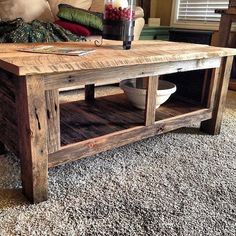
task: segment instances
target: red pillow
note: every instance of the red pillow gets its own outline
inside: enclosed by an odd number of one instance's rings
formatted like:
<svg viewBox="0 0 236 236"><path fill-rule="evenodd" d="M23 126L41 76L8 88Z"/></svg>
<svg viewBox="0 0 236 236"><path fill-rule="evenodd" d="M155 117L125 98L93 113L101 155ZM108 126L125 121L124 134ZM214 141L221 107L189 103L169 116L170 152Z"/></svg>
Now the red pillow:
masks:
<svg viewBox="0 0 236 236"><path fill-rule="evenodd" d="M58 21L54 22L56 24L67 30L68 30L73 33L79 36L90 36L92 33L89 29L84 26L81 25L77 23L68 22L70 21L56 20Z"/></svg>

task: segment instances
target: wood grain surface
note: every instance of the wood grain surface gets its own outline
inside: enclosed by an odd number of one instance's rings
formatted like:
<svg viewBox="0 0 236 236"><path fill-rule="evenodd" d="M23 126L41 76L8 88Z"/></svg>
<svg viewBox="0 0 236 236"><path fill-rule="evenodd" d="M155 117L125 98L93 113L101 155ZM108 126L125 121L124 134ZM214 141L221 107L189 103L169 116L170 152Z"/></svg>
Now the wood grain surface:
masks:
<svg viewBox="0 0 236 236"><path fill-rule="evenodd" d="M187 101L170 100L165 104L156 110L155 119L155 123L150 126L145 126L145 111L133 107L127 100L124 94L119 94L110 96L98 98L92 103L83 101L61 104L61 132L62 148L57 152L49 154L49 167L53 167L65 163L77 160L101 152L146 138L158 134L165 133L169 131L188 126L195 122L200 121L207 120L212 117L212 110L201 106L192 104Z"/></svg>
<svg viewBox="0 0 236 236"><path fill-rule="evenodd" d="M33 53L21 52L17 51L18 49L31 47L37 45L46 45L44 44L0 44L0 68L2 68L17 75L43 74L48 73L76 71L94 69L101 69L106 68L146 64L191 60L207 58L223 57L236 55L236 49L219 48L203 45L162 41L140 41L134 42L131 50L122 50L121 43L116 41L106 41L106 39L101 47L96 47L92 42L70 43L54 43L53 45L60 47L91 48L96 48L95 52L85 56L80 57L74 56L54 55Z"/></svg>
<svg viewBox="0 0 236 236"><path fill-rule="evenodd" d="M17 155L18 155L18 145L17 141L18 137L17 122L16 101L16 77L13 75L5 71L1 70L0 71L0 135L0 142L3 142L7 148L8 148Z"/></svg>
<svg viewBox="0 0 236 236"><path fill-rule="evenodd" d="M152 76L154 77L149 77L147 81L147 88L146 97L145 114L145 125L148 126L152 125L156 122L155 121L156 103L157 91L159 79L158 77Z"/></svg>
<svg viewBox="0 0 236 236"><path fill-rule="evenodd" d="M215 97L211 99L211 101L213 108L213 115L212 119L205 121L201 123L201 130L209 134L214 135L220 134L221 126L223 118L223 114L225 107L226 99L231 72L233 60L233 57L226 57L228 58L222 60L222 70L216 70L215 76L216 90L212 95L216 96ZM219 74L216 73L218 72Z"/></svg>
<svg viewBox="0 0 236 236"><path fill-rule="evenodd" d="M60 122L61 124L61 145L64 146L89 139L95 138L115 132L136 127L137 126L145 126L145 111L138 109L131 105L124 93L120 94L97 98L93 103L82 100L82 101L60 104L61 118ZM197 105L187 101L183 101L175 99L170 99L169 101L155 110L154 122L164 122L169 119L175 117L181 118L181 117L185 118L186 114L195 112L199 110L203 111L207 111L207 115L211 111L203 106Z"/></svg>
<svg viewBox="0 0 236 236"><path fill-rule="evenodd" d="M46 106L45 102L44 85L42 78L35 76L28 76L27 78L23 77L18 80L18 89L16 102L18 118L19 148L21 163L21 173L23 192L30 201L34 203L41 202L48 199L48 168L47 133Z"/></svg>
<svg viewBox="0 0 236 236"><path fill-rule="evenodd" d="M47 135L48 141L47 139L48 148L48 152L51 153L59 150L60 146L60 123L59 98L59 94L58 90L47 90L45 93L45 97L47 116L47 127L48 127L47 131Z"/></svg>
<svg viewBox="0 0 236 236"><path fill-rule="evenodd" d="M236 49L219 48L202 45L161 41L145 41L134 42L131 50L123 50L120 42L110 41L104 41L103 46L97 47L95 52L82 57L21 52L17 49L43 44L0 44L0 130L2 134L0 141L19 152L21 160L22 180L23 190L28 199L35 203L48 199L48 166L51 167L72 161L149 137L187 126L195 122L202 122L201 129L205 132L212 134L219 134L233 57L236 53ZM202 69L219 68L222 60L221 69L215 69L212 77L203 93L203 106L194 105L186 101L170 100L158 109L155 109L155 97L157 82L156 75ZM149 76L146 111L139 111L131 106L123 96L114 96L94 99L94 84L100 81L109 84L111 78L119 81L129 78L139 78ZM59 105L58 98L58 89L78 85L86 86L86 101ZM57 47L96 48L92 42L84 43L53 43Z"/></svg>

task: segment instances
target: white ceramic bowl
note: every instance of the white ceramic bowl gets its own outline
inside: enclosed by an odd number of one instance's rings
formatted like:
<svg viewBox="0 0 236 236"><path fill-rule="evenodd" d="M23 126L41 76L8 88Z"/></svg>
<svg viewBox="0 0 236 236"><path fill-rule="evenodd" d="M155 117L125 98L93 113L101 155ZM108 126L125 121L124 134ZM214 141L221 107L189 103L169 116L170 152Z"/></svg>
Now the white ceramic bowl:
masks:
<svg viewBox="0 0 236 236"><path fill-rule="evenodd" d="M146 97L146 89L144 89L136 88L136 79L128 79L130 80L125 80L120 83L121 88L127 96L131 103L136 107L140 109L145 109ZM162 104L167 101L172 94L176 92L177 89L175 84L163 80L159 80L158 90L157 91L156 104L156 108L157 108Z"/></svg>

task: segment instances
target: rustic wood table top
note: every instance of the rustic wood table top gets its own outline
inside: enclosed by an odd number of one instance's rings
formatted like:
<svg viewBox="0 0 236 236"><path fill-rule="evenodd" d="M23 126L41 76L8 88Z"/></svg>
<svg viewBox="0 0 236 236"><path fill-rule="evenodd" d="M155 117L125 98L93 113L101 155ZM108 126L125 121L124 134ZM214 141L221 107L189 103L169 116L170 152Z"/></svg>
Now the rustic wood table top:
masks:
<svg viewBox="0 0 236 236"><path fill-rule="evenodd" d="M159 41L141 41L133 42L132 49L127 51L122 49L120 42L104 40L102 47L96 47L92 42L70 43L59 43L47 44L50 45L58 45L58 47L73 47L96 48L95 52L85 56L80 57L74 56L55 55L32 53L16 51L19 50L17 49L31 47L35 45L43 45L41 44L0 44L0 67L16 75L20 76L36 74L45 74L59 72L64 72L77 71L91 69L100 69L124 66L146 64L180 61L189 60L209 58L231 56L236 54L236 49L222 48L213 47L205 45Z"/></svg>

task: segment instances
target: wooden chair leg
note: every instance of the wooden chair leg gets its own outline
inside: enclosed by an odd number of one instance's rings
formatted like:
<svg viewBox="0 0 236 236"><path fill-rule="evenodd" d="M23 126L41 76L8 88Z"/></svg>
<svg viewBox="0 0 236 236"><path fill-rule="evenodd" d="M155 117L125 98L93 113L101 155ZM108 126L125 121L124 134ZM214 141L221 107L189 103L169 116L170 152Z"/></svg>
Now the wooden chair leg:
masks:
<svg viewBox="0 0 236 236"><path fill-rule="evenodd" d="M226 57L228 58L223 58L222 61L221 67L219 71L219 78L216 85L216 89L215 93L213 89L213 91L215 94L214 98L213 96L211 102L214 104L212 105L213 111L212 119L202 122L200 127L201 131L205 132L212 135L216 135L220 133L221 126L223 117L223 113L226 101L226 99L231 72L233 60L233 57ZM217 81L217 73L215 73L215 78Z"/></svg>
<svg viewBox="0 0 236 236"><path fill-rule="evenodd" d="M85 85L85 100L89 102L94 101L95 97L95 85L93 84L89 85Z"/></svg>
<svg viewBox="0 0 236 236"><path fill-rule="evenodd" d="M47 124L48 128L47 135L48 153L51 153L55 152L59 150L61 145L60 132L60 111L59 98L59 94L58 90L47 90L45 93L46 106L47 114Z"/></svg>
<svg viewBox="0 0 236 236"><path fill-rule="evenodd" d="M47 200L48 196L48 162L47 139L47 129L46 110L44 86L44 82L41 76L28 76L18 79L17 104L17 108L19 140L19 149L21 161L21 174L22 178L23 192L25 195L31 202L36 203Z"/></svg>
<svg viewBox="0 0 236 236"><path fill-rule="evenodd" d="M156 104L156 99L158 83L159 77L157 76L152 76L148 78L147 83L147 87L146 102L145 119L145 124L146 126L150 126L154 124L155 122Z"/></svg>

